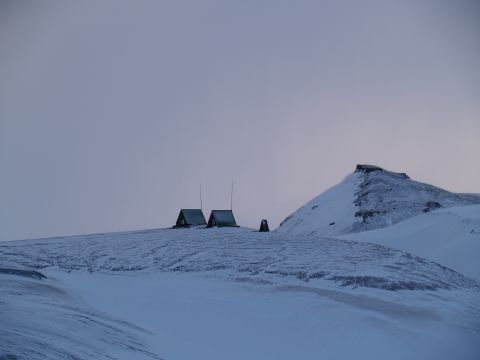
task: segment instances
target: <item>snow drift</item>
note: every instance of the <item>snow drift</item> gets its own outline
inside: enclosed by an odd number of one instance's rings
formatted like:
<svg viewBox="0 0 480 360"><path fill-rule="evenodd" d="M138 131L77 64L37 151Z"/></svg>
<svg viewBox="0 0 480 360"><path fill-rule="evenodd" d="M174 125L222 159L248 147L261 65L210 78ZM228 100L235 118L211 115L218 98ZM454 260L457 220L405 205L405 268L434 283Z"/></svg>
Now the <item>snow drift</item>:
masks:
<svg viewBox="0 0 480 360"><path fill-rule="evenodd" d="M480 253L480 205L467 206L448 208L422 214L389 227L353 234L340 236L345 239L375 243L403 250L432 260L480 281L480 263L479 259Z"/></svg>
<svg viewBox="0 0 480 360"><path fill-rule="evenodd" d="M31 359L48 359L52 360L77 359L107 359L106 354L110 355L109 359L115 358L134 359L160 359L156 355L148 351L142 339L145 335L145 331L125 321L116 319L106 313L97 311L79 298L77 294L67 290L64 285L53 279L47 278L41 273L34 271L22 271L5 268L0 273L0 359L10 360Z"/></svg>

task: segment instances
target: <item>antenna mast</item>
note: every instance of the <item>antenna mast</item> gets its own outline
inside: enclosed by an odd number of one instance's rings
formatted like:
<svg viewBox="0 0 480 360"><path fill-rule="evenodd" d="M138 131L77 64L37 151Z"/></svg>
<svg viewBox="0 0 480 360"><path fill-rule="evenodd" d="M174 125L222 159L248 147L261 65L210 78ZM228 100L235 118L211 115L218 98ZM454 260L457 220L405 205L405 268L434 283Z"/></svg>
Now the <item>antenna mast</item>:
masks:
<svg viewBox="0 0 480 360"><path fill-rule="evenodd" d="M201 210L203 211L202 195L202 186L200 183L200 202Z"/></svg>
<svg viewBox="0 0 480 360"><path fill-rule="evenodd" d="M231 187L231 210L233 210L233 198L234 184L232 180Z"/></svg>

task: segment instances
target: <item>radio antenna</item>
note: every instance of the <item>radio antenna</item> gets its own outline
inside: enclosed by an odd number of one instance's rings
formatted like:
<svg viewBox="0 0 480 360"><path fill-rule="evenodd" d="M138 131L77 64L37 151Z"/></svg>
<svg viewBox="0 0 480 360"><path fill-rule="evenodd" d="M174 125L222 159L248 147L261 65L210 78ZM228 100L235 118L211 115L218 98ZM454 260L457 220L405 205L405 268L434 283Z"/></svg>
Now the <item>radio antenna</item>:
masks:
<svg viewBox="0 0 480 360"><path fill-rule="evenodd" d="M201 210L203 211L202 195L202 186L200 183L200 202Z"/></svg>
<svg viewBox="0 0 480 360"><path fill-rule="evenodd" d="M233 210L233 197L234 187L234 183L232 180L231 187L231 210Z"/></svg>

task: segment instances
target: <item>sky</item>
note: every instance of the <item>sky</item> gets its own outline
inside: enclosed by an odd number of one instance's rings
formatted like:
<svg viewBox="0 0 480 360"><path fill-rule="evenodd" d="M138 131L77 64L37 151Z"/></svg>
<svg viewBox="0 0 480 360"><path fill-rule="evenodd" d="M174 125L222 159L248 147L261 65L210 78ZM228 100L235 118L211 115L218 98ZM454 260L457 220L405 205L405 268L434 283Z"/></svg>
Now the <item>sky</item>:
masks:
<svg viewBox="0 0 480 360"><path fill-rule="evenodd" d="M359 163L372 163L394 171L407 172L412 178L458 192L480 192L480 2L472 0L261 1L197 1L31 1L3 0L0 4L0 240L4 240L166 227L174 224L180 208L199 208L199 186L202 185L204 211L230 208L230 186L234 182L233 209L239 225L257 228L264 217L274 229L285 217L312 198L342 180Z"/></svg>

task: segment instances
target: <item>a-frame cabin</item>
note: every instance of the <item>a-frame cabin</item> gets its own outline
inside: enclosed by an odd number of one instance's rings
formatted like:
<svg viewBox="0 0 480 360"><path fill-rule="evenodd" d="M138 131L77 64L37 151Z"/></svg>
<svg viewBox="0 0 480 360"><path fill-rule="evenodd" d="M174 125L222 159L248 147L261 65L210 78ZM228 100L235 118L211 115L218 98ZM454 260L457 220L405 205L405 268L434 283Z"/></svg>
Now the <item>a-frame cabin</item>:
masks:
<svg viewBox="0 0 480 360"><path fill-rule="evenodd" d="M210 215L207 227L215 227L213 226L222 227L238 227L238 226L234 217L232 210L212 210L211 215Z"/></svg>
<svg viewBox="0 0 480 360"><path fill-rule="evenodd" d="M177 219L176 224L173 228L181 228L206 225L207 224L203 213L201 209L181 209Z"/></svg>

